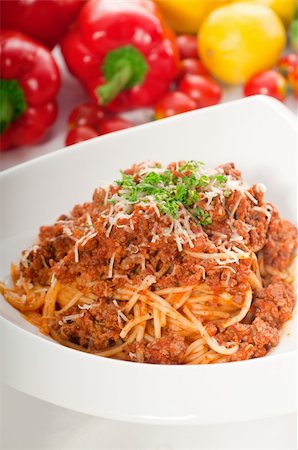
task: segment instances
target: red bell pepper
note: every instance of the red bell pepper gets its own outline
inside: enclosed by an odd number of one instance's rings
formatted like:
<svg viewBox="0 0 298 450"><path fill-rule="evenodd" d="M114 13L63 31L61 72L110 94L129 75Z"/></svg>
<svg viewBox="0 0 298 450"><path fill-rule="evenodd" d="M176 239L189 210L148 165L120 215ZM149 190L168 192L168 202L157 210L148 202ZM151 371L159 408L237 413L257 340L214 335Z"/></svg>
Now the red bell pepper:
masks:
<svg viewBox="0 0 298 450"><path fill-rule="evenodd" d="M70 31L62 41L62 51L69 69L83 84L93 98L97 98L102 105L108 105L110 110L118 112L152 104L165 92L178 73L179 58L175 39L172 33L165 25L157 7L151 0L90 0L81 10L76 28Z"/></svg>
<svg viewBox="0 0 298 450"><path fill-rule="evenodd" d="M5 0L1 0L1 29L12 29L23 33L39 41L48 47L53 48L60 40L67 30L70 24L74 21L86 0Z"/></svg>
<svg viewBox="0 0 298 450"><path fill-rule="evenodd" d="M57 113L57 105L55 99L60 86L60 74L56 63L50 51L42 45L20 33L12 31L0 32L0 71L1 75L0 84L0 150L32 144L39 140L56 119Z"/></svg>

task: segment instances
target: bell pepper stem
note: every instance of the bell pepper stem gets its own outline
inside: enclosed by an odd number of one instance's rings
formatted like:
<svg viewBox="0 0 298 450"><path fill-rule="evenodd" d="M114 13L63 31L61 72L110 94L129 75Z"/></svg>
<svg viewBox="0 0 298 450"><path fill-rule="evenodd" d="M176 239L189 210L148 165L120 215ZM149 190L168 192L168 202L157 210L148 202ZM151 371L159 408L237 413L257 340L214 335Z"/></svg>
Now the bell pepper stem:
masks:
<svg viewBox="0 0 298 450"><path fill-rule="evenodd" d="M14 106L6 92L1 92L0 109L0 133L1 133L9 126L13 119L14 111Z"/></svg>
<svg viewBox="0 0 298 450"><path fill-rule="evenodd" d="M121 68L118 69L117 73L114 74L112 78L103 85L97 88L96 90L99 100L102 105L105 105L109 103L128 85L133 73L131 65L129 61L123 61Z"/></svg>
<svg viewBox="0 0 298 450"><path fill-rule="evenodd" d="M106 105L116 98L119 93L126 89L130 89L134 86L142 84L148 71L148 66L144 56L138 49L131 45L127 45L125 46L119 47L107 53L104 59L101 69L105 77L106 83L96 88L95 91L97 97L102 105Z"/></svg>
<svg viewBox="0 0 298 450"><path fill-rule="evenodd" d="M26 111L27 105L24 93L18 81L14 79L0 79L0 134L2 134L10 125L17 118Z"/></svg>

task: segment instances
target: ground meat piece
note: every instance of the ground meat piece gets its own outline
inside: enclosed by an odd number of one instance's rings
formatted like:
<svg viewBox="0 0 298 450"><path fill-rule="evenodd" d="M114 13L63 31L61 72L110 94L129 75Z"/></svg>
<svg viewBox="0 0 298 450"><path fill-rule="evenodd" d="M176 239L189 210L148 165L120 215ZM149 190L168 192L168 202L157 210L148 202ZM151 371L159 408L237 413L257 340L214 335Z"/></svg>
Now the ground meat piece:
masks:
<svg viewBox="0 0 298 450"><path fill-rule="evenodd" d="M262 249L266 242L268 226L268 219L266 205L263 205L263 198L262 200L263 193L257 195L256 193L256 189L255 187L247 191L254 197L256 195L258 199L258 206L256 206L252 200L243 193L238 191L233 192L226 201L226 207L230 215L232 215L231 224L233 231L243 237L243 242L248 245L252 251L256 252Z"/></svg>
<svg viewBox="0 0 298 450"><path fill-rule="evenodd" d="M279 281L271 284L265 288L257 290L252 305L251 310L255 316L260 318L267 322L272 326L279 328L282 324L291 318L292 312L294 307L295 301L294 293L292 287L281 281Z"/></svg>
<svg viewBox="0 0 298 450"><path fill-rule="evenodd" d="M134 344L130 345L128 349L130 358L134 360L137 353L142 353L142 358L145 363L158 364L164 364L168 365L175 364L182 364L187 346L187 344L184 337L177 335L170 335L157 339L156 339L148 344L147 345L143 342L139 344Z"/></svg>
<svg viewBox="0 0 298 450"><path fill-rule="evenodd" d="M26 263L21 263L20 267L23 275L30 279L30 280L38 283L42 285L48 284L50 275L49 274L50 267L64 258L68 253L73 244L73 243L69 237L60 235L52 238L41 243L28 254Z"/></svg>
<svg viewBox="0 0 298 450"><path fill-rule="evenodd" d="M178 364L182 363L187 345L185 342L185 338L181 336L170 335L156 340L148 344L144 351L144 361L148 363L159 364Z"/></svg>
<svg viewBox="0 0 298 450"><path fill-rule="evenodd" d="M208 322L205 326L205 328L207 332L209 335L210 336L215 336L217 334L218 330L217 326L213 323L212 322Z"/></svg>
<svg viewBox="0 0 298 450"><path fill-rule="evenodd" d="M20 264L20 273L26 278L32 282L38 283L42 285L46 285L49 283L50 273L49 267L50 267L49 263L49 259L45 253L38 247L31 251L28 255Z"/></svg>
<svg viewBox="0 0 298 450"><path fill-rule="evenodd" d="M218 168L222 169L225 174L228 175L232 176L234 179L238 179L241 180L241 171L235 168L235 164L231 162L232 163L226 163L222 165L218 166Z"/></svg>
<svg viewBox="0 0 298 450"><path fill-rule="evenodd" d="M234 217L245 222L250 208L250 204L249 201L246 196L242 193L238 191L234 191L229 197L226 202L226 206L230 214L234 211L233 217Z"/></svg>
<svg viewBox="0 0 298 450"><path fill-rule="evenodd" d="M274 327L279 327L279 313L277 305L272 301L267 299L261 298L256 298L253 303L247 315L243 321L243 323L251 323L255 317L259 317L265 321L269 324Z"/></svg>
<svg viewBox="0 0 298 450"><path fill-rule="evenodd" d="M86 201L86 203L75 205L71 212L71 214L72 218L77 219L78 219L85 216L86 212L90 210L92 207L92 203L87 203Z"/></svg>
<svg viewBox="0 0 298 450"><path fill-rule="evenodd" d="M264 192L261 188L260 190L260 185L253 185L249 190L249 191L252 195L258 202L258 205L263 205L264 201Z"/></svg>
<svg viewBox="0 0 298 450"><path fill-rule="evenodd" d="M250 242L250 238L249 229L250 229L244 221L240 220L235 220L232 222L233 228L237 234L243 238L243 241L241 241L245 244L247 244Z"/></svg>
<svg viewBox="0 0 298 450"><path fill-rule="evenodd" d="M255 209L255 204L254 206L250 206L247 212L246 219L246 223L249 229L250 245L251 250L255 252L261 250L264 246L266 242L266 238L268 229L268 221L265 212Z"/></svg>
<svg viewBox="0 0 298 450"><path fill-rule="evenodd" d="M65 236L57 236L55 239L50 242L47 242L43 247L44 250L47 254L49 259L54 259L55 262L57 262L64 258L68 253L69 251L73 246L73 242L69 237Z"/></svg>
<svg viewBox="0 0 298 450"><path fill-rule="evenodd" d="M94 191L92 199L94 203L100 205L101 207L104 203L104 200L106 196L106 192L105 189L99 188L98 188Z"/></svg>
<svg viewBox="0 0 298 450"><path fill-rule="evenodd" d="M250 237L250 247L253 252L257 252L263 248L266 242L266 234L268 226L267 223L266 218L264 221L264 216L262 221L261 217L259 222L258 218L255 223L255 226L251 229L249 233Z"/></svg>
<svg viewBox="0 0 298 450"><path fill-rule="evenodd" d="M279 333L277 328L274 328L260 318L256 318L251 325L239 323L229 327L224 332L216 334L216 338L219 343L223 345L228 342L236 342L239 346L238 351L228 357L228 361L237 361L260 357L265 355L270 349L278 344L279 340Z"/></svg>
<svg viewBox="0 0 298 450"><path fill-rule="evenodd" d="M54 239L58 236L60 236L63 232L63 226L60 224L53 224L55 225L45 226L41 226L39 232L39 241L42 243Z"/></svg>
<svg viewBox="0 0 298 450"><path fill-rule="evenodd" d="M269 349L268 350L272 347L274 347L278 344L279 340L279 333L277 328L271 327L268 323L261 319L262 318L257 317L253 322L252 326L254 329L254 342L258 348L264 346Z"/></svg>
<svg viewBox="0 0 298 450"><path fill-rule="evenodd" d="M107 348L115 343L119 339L119 335L121 330L118 323L118 318L116 309L114 305L104 300L100 300L98 305L88 310L80 310L77 306L70 309L62 314L57 314L54 324L52 325L54 330L64 339L81 346L91 351L100 351ZM65 324L62 319L73 314L81 314L82 316L66 322Z"/></svg>
<svg viewBox="0 0 298 450"><path fill-rule="evenodd" d="M297 247L297 229L292 223L287 220L281 219L278 217L273 217L268 230L267 238L267 242L263 250L264 260L265 264L271 266L280 271L281 271L288 267L291 262L294 252Z"/></svg>

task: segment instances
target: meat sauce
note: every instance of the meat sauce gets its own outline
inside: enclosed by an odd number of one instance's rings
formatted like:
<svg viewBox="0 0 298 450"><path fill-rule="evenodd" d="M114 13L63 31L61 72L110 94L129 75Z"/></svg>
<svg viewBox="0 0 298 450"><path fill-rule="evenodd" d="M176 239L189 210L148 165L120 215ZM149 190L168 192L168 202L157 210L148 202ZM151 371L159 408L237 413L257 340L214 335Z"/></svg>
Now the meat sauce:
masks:
<svg viewBox="0 0 298 450"><path fill-rule="evenodd" d="M219 344L234 342L240 345L238 351L226 359L230 361L235 361L263 356L279 342L279 329L291 317L295 302L293 290L279 274L292 264L297 242L297 231L294 225L280 217L275 207L264 201L264 193L257 184L248 189L247 196L238 190L233 191L223 200L215 196L211 201L202 195L198 203L202 209L207 210L213 222L203 225L192 221L190 226L193 234L192 247L187 242L180 251L172 231L172 220L167 215L157 213L153 206L138 204L133 207L129 217L118 218L117 226L112 226L107 234L108 217L114 205L105 201L107 193L104 189L97 189L94 193L92 202L76 206L69 215L61 215L54 225L40 228L38 247L32 249L20 265L21 276L41 286L48 284L53 271L58 282L72 285L84 293L91 293L100 298L99 302L83 312L78 306L72 306L66 314L57 312L52 326L61 338L83 347L92 352L99 352L121 341L120 334L123 324L119 318L118 310L122 311L123 307L116 307L112 301L115 290L129 284L136 286L147 276L162 274L154 285L154 290L172 287L199 285L204 282L218 293L228 291L240 299L247 286L251 270L252 258L240 259L238 264L219 270L215 259L196 259L191 253L217 253L226 243L235 241L241 251L242 247L261 255L265 265L273 269L263 277L263 287L254 291L252 304L246 316L241 322L224 329L209 320L204 322L209 335L215 337ZM144 341L128 345L125 351L129 360L136 361L136 354L140 355L143 362L158 364L182 364L188 343L188 339L169 330L167 334L150 342ZM220 166L221 173L229 176L236 182L242 178L240 173L232 163ZM133 166L126 174L135 176L140 166ZM120 188L114 184L110 189L109 195L117 194ZM173 164L168 167L179 177L180 173ZM111 257L113 261L112 271L116 278L109 273ZM81 240L81 245L76 247L76 242ZM79 317L67 320L67 316Z"/></svg>

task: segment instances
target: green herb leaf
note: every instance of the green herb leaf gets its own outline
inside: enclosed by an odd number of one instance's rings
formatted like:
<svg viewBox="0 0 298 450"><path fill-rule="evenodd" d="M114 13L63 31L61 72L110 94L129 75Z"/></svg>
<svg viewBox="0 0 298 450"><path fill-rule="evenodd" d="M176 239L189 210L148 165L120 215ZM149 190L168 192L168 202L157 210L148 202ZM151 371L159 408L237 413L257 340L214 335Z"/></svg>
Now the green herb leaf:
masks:
<svg viewBox="0 0 298 450"><path fill-rule="evenodd" d="M214 175L210 177L211 178L209 179L216 180L217 184L224 184L227 180L228 179L226 175L220 174L218 175Z"/></svg>
<svg viewBox="0 0 298 450"><path fill-rule="evenodd" d="M197 171L200 165L204 165L204 163L199 161L189 160L191 161L189 161L178 169L179 172L185 172L183 171L194 173Z"/></svg>
<svg viewBox="0 0 298 450"><path fill-rule="evenodd" d="M132 175L128 175L121 171L122 179L123 180L118 180L117 179L116 184L123 187L127 187L136 186L136 181L135 183L134 178Z"/></svg>
<svg viewBox="0 0 298 450"><path fill-rule="evenodd" d="M207 212L200 208L196 208L195 211L196 216L198 219L201 225L209 225L212 223L212 219L210 215Z"/></svg>
<svg viewBox="0 0 298 450"><path fill-rule="evenodd" d="M189 161L178 169L182 176L176 177L169 169L158 173L153 170L143 176L138 173L134 175L129 175L122 172L122 179L116 182L120 189L118 194L131 203L155 201L160 211L176 219L182 204L196 220L202 225L209 225L213 222L210 214L202 209L197 207L197 203L200 197L200 192L204 192L204 188L215 180L217 184L221 185L227 181L227 177L221 174L212 176L198 174L198 168L204 163L195 161Z"/></svg>

